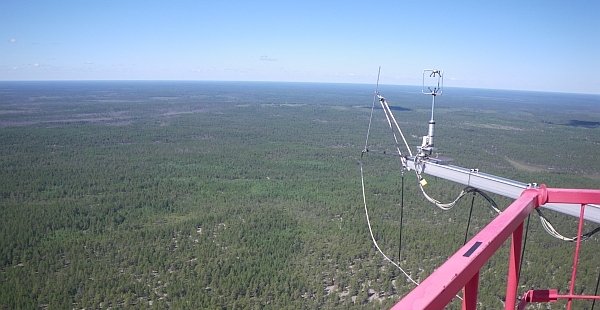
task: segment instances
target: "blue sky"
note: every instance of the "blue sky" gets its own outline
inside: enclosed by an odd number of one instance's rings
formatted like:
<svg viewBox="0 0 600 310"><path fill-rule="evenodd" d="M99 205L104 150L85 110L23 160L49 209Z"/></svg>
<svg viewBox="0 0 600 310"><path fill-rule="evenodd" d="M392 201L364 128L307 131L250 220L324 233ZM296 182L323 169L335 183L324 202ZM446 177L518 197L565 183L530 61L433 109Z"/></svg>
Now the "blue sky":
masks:
<svg viewBox="0 0 600 310"><path fill-rule="evenodd" d="M600 93L600 28L598 20L600 1L341 1L260 1L125 1L63 1L1 0L0 5L0 80L240 80L375 83L378 66L382 66L381 82L387 84L420 85L422 69L435 67L445 70L445 86L595 93Z"/></svg>

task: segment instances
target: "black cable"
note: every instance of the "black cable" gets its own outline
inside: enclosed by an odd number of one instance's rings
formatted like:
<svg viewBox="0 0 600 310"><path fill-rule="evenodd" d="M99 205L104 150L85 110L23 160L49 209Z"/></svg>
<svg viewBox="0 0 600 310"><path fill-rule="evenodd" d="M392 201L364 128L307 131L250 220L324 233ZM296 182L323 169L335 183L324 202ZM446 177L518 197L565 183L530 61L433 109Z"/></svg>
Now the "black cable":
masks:
<svg viewBox="0 0 600 310"><path fill-rule="evenodd" d="M467 241L468 233L472 216L472 214L476 192L473 192L473 194L470 208L468 220L465 232L464 240L463 245L465 245Z"/></svg>
<svg viewBox="0 0 600 310"><path fill-rule="evenodd" d="M400 215L400 221L399 238L398 259L399 264L401 262L401 258L402 238L403 218L404 198L404 171L402 171L401 178L401 194Z"/></svg>
<svg viewBox="0 0 600 310"><path fill-rule="evenodd" d="M530 220L531 212L528 216L527 221L524 239L520 259L520 264L518 272L518 282L519 284L521 272L523 264L525 251L526 246L527 242L528 232Z"/></svg>
<svg viewBox="0 0 600 310"><path fill-rule="evenodd" d="M478 194L488 201L488 202L494 211L497 211L498 209L496 202L489 196L484 192L476 188L472 187L469 187L465 188L466 193L467 192L473 192Z"/></svg>
<svg viewBox="0 0 600 310"><path fill-rule="evenodd" d="M548 230L548 228L544 226L544 227L550 234L559 239L570 242L574 242L576 241L581 237L581 241L585 241L591 237L593 235L599 232L600 232L600 226L595 228L593 230L583 234L580 236L578 236L571 238L565 237L556 232L552 224L544 215L540 209L541 208L536 208L535 210L541 218L543 225L545 220L546 224L547 225L548 225L550 229L554 230L554 233L558 234L558 237Z"/></svg>
<svg viewBox="0 0 600 310"><path fill-rule="evenodd" d="M598 290L600 282L600 272L599 272L596 285L594 293L595 296L597 296L598 292ZM594 299L592 305L591 310L593 310L595 305L596 299Z"/></svg>
<svg viewBox="0 0 600 310"><path fill-rule="evenodd" d="M582 241L589 239L589 237L590 237L600 231L600 226L591 231L582 235Z"/></svg>

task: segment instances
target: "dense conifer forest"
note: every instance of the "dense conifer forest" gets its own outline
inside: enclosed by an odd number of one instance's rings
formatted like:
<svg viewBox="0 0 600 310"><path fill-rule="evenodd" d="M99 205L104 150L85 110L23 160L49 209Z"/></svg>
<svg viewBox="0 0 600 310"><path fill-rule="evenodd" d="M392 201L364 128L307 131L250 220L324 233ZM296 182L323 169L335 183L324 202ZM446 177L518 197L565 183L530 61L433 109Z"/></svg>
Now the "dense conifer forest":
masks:
<svg viewBox="0 0 600 310"><path fill-rule="evenodd" d="M378 254L370 239L363 209L358 164L368 125L373 85L234 82L0 82L0 309L51 309L164 308L215 309L388 308L415 286ZM535 182L557 187L600 188L600 96L447 88L436 104L436 143L440 154L453 158L455 164L525 182ZM446 213L429 204L420 194L414 175L406 173L400 265L421 281L463 244L471 197ZM368 206L376 238L387 254L398 261L401 173L392 138L381 110L375 110L369 153L364 160ZM530 287L568 289L573 245L548 236L534 213L531 217L520 285L521 293ZM380 90L388 99L409 140L416 146L426 132L431 98L421 95L418 88L382 85ZM502 308L508 251L505 246L481 272L480 310ZM600 271L598 237L585 241L579 271L577 292L592 294ZM483 199L476 197L468 236L472 236L495 216ZM443 180L428 178L428 191L439 200L452 200L463 187ZM546 216L564 235L575 236L577 219L547 211ZM511 200L492 195L502 210ZM589 307L589 302L579 302L578 309ZM598 225L586 222L586 232ZM461 308L455 300L450 308Z"/></svg>

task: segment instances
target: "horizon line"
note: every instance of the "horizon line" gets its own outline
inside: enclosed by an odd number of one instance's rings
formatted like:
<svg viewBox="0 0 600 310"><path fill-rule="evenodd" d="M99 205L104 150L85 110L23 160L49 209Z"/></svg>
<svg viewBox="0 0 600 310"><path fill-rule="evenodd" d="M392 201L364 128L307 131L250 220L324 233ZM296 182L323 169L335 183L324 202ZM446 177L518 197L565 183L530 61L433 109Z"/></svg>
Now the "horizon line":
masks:
<svg viewBox="0 0 600 310"><path fill-rule="evenodd" d="M224 80L182 79L40 79L6 80L0 79L0 83L9 82L7 83L28 82L206 82L229 83L271 83L294 84L333 84L356 85L371 85L371 83L345 82L302 81L284 81L262 80ZM517 89L503 88L472 87L460 86L449 86L445 85L444 88L467 89L481 90L502 91L529 92L547 93L568 94L585 95L600 96L600 91L595 93L591 92L558 91L546 90ZM381 85L392 86L415 87L421 88L423 85L395 84L380 84Z"/></svg>

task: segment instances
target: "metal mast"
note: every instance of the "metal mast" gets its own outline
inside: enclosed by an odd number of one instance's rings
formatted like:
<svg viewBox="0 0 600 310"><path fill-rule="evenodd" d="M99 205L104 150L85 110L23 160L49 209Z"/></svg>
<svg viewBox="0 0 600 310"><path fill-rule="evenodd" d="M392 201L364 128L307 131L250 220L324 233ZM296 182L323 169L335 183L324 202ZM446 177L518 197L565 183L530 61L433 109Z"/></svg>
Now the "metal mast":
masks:
<svg viewBox="0 0 600 310"><path fill-rule="evenodd" d="M443 71L436 69L425 69L423 72L423 76L422 93L426 95L432 95L431 117L428 126L428 134L422 137L422 143L420 147L418 147L418 156L422 157L426 157L431 155L434 149L434 127L435 123L434 116L435 100L436 96L441 95L443 90ZM429 85L429 83L426 83L426 78L428 82L433 80L433 85Z"/></svg>

